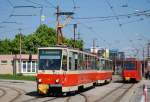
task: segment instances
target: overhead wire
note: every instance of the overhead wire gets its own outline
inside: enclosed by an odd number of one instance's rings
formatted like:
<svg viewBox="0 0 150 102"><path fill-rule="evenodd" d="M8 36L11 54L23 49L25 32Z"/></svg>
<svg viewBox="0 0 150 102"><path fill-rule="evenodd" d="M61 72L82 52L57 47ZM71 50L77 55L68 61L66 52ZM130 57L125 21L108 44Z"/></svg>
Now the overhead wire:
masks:
<svg viewBox="0 0 150 102"><path fill-rule="evenodd" d="M88 19L86 20L95 19L103 19L110 18L114 18L118 20L119 19L122 17L124 17L128 18L136 16L146 15L150 14L150 9L146 10L130 13L126 14L113 15L109 16L102 16L88 17L77 17L73 19L86 19L84 20ZM118 18L116 18L116 17L117 17Z"/></svg>
<svg viewBox="0 0 150 102"><path fill-rule="evenodd" d="M100 35L92 28L94 27L91 27L83 23L79 23L81 24L85 27L90 31L93 33L95 33L96 35ZM111 47L111 44L107 41L105 39L104 40L102 36L99 36L101 40L105 43L110 47Z"/></svg>
<svg viewBox="0 0 150 102"><path fill-rule="evenodd" d="M108 0L105 0L107 4L111 10L113 14L116 19L117 23L118 21L119 27L121 24L119 20L119 17L118 16L113 8L113 7L109 2Z"/></svg>
<svg viewBox="0 0 150 102"><path fill-rule="evenodd" d="M43 0L47 3L50 4L52 8L56 9L57 7L49 1L47 0Z"/></svg>
<svg viewBox="0 0 150 102"><path fill-rule="evenodd" d="M117 22L118 22L119 26L120 29L122 34L125 35L125 33L122 28L122 24L121 24L117 15L115 11L111 5L108 0L105 0L107 4L113 13L116 18ZM130 43L130 41L129 37L126 37L126 38ZM133 46L133 42L131 42L132 47ZM139 13L144 13L140 11ZM136 14L135 12L134 14ZM144 12L145 14L145 11Z"/></svg>
<svg viewBox="0 0 150 102"><path fill-rule="evenodd" d="M11 1L9 0L6 1L12 6L10 7L14 7Z"/></svg>

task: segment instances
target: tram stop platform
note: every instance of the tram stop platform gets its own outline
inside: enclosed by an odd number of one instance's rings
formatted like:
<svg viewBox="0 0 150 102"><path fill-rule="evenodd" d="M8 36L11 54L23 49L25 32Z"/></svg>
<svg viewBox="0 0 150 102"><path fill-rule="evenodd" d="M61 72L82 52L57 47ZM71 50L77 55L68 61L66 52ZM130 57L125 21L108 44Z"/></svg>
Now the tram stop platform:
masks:
<svg viewBox="0 0 150 102"><path fill-rule="evenodd" d="M138 83L137 82L137 87L135 88L133 93L132 96L128 102L150 102L150 80L143 79L143 80Z"/></svg>

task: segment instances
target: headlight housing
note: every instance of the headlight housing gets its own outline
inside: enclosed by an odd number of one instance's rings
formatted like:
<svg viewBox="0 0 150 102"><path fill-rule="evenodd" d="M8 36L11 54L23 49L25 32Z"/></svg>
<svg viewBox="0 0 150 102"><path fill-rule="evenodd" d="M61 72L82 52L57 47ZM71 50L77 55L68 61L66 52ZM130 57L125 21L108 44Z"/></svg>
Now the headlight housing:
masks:
<svg viewBox="0 0 150 102"><path fill-rule="evenodd" d="M38 79L38 82L42 82L42 79Z"/></svg>

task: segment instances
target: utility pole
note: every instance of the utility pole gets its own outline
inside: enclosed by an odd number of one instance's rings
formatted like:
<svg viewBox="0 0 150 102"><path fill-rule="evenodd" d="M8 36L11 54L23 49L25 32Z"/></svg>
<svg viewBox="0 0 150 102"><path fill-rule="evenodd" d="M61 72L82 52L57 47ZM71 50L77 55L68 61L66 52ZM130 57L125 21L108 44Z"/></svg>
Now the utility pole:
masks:
<svg viewBox="0 0 150 102"><path fill-rule="evenodd" d="M76 34L77 24L75 24L73 25L74 31L74 43L73 48L75 48L76 40Z"/></svg>
<svg viewBox="0 0 150 102"><path fill-rule="evenodd" d="M94 55L96 53L95 49L96 51L96 39L93 39L93 51Z"/></svg>
<svg viewBox="0 0 150 102"><path fill-rule="evenodd" d="M57 37L56 35L57 39L56 42L58 46L60 43L59 39L60 41L59 36L60 35L62 35L60 33L61 31L59 18L60 16L59 11L60 13L59 6L57 6L57 11L56 16L57 14L56 20L57 24L56 25L56 29Z"/></svg>
<svg viewBox="0 0 150 102"><path fill-rule="evenodd" d="M144 46L143 49L143 75L145 72L145 57Z"/></svg>
<svg viewBox="0 0 150 102"><path fill-rule="evenodd" d="M60 12L59 6L57 6L57 10L56 15L57 15L56 20L57 24L56 25L56 31L57 35L56 38L57 36L56 42L57 40L57 45L63 44L64 41L63 40L62 27L63 29L64 25L65 27L68 22L68 20L72 18L71 15L75 14L72 12ZM66 20L65 24L60 24L60 16L63 15L67 16L66 19Z"/></svg>
<svg viewBox="0 0 150 102"><path fill-rule="evenodd" d="M147 58L149 58L150 56L150 42L148 42L147 51Z"/></svg>
<svg viewBox="0 0 150 102"><path fill-rule="evenodd" d="M43 7L40 7L40 26L42 23L42 18L43 20L42 15L43 11Z"/></svg>
<svg viewBox="0 0 150 102"><path fill-rule="evenodd" d="M18 65L20 65L19 69L19 73L21 73L21 68L22 64L21 66L22 54L22 35L21 30L23 29L19 28L18 31L19 29L19 36L20 42L19 40L20 49L19 47L20 55L19 60L20 64Z"/></svg>

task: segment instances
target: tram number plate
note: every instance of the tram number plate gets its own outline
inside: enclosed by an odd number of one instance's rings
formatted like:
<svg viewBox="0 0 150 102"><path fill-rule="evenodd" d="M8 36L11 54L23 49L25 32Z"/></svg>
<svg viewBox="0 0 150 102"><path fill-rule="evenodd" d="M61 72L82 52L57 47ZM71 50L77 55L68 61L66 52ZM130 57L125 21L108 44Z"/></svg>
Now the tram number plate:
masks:
<svg viewBox="0 0 150 102"><path fill-rule="evenodd" d="M125 80L130 80L130 77L125 77Z"/></svg>
<svg viewBox="0 0 150 102"><path fill-rule="evenodd" d="M48 89L48 85L46 84L39 84L38 88L39 86L39 89Z"/></svg>

